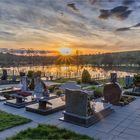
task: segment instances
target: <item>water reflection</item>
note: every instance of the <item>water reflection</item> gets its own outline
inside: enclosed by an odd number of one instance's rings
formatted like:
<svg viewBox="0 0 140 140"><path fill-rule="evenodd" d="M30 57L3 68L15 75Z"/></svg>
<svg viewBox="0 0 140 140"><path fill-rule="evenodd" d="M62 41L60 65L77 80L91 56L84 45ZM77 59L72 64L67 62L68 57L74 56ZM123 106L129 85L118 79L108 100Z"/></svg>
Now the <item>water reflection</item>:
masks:
<svg viewBox="0 0 140 140"><path fill-rule="evenodd" d="M27 73L29 70L38 71L42 71L43 75L47 77L52 76L56 78L64 77L65 78L77 78L81 77L82 71L85 69L87 69L90 73L92 77L92 78L99 79L106 79L110 77L110 73L115 72L118 74L118 77L123 77L127 75L133 76L136 72L135 70L128 72L130 71L124 70L115 69L109 70L112 68L104 68L94 67L89 65L83 66L77 66L79 67L73 65L71 66L66 66L54 65L50 65L48 66L40 66L24 67L14 67L6 68L8 72L9 75L19 75L19 73L20 71L25 72ZM0 70L0 73L2 73L2 67Z"/></svg>

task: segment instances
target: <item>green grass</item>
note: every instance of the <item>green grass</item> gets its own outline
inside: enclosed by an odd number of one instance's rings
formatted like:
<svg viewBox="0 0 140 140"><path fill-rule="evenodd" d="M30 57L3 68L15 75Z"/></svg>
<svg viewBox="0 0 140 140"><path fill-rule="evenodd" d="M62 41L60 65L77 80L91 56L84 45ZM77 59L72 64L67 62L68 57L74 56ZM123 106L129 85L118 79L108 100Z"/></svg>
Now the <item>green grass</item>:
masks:
<svg viewBox="0 0 140 140"><path fill-rule="evenodd" d="M53 80L53 82L61 83L65 83L69 81L76 81L76 78L64 78L57 80Z"/></svg>
<svg viewBox="0 0 140 140"><path fill-rule="evenodd" d="M74 140L94 140L94 138L91 138L85 135L76 134L76 133L65 129L61 129L56 127L57 126L45 125L40 125L36 128L29 128L26 130L22 131L16 135L11 137L7 138L7 140L30 140L34 139L49 140L53 139L62 140L67 140L65 139Z"/></svg>
<svg viewBox="0 0 140 140"><path fill-rule="evenodd" d="M65 83L69 81L77 81L77 79L73 78L63 78L59 80L54 80L54 82L63 83ZM117 78L118 83L123 87L124 86L125 86L124 78ZM104 79L100 80L97 80L97 82L101 83L99 84L104 84L110 82L110 79Z"/></svg>
<svg viewBox="0 0 140 140"><path fill-rule="evenodd" d="M10 114L3 111L0 111L0 131L2 131L6 129L11 128L15 126L16 126L27 123L31 121L30 119L27 119L23 117L21 117L17 115Z"/></svg>

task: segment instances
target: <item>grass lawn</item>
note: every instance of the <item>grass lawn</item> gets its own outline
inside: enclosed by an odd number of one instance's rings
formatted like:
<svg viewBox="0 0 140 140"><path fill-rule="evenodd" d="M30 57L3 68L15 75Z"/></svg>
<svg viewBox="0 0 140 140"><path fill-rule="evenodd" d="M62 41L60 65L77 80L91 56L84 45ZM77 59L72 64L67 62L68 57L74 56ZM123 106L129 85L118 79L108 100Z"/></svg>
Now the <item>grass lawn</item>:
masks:
<svg viewBox="0 0 140 140"><path fill-rule="evenodd" d="M3 111L0 111L0 131L2 131L6 129L11 128L15 126L27 123L31 121L32 120L28 119L15 115L7 113Z"/></svg>
<svg viewBox="0 0 140 140"><path fill-rule="evenodd" d="M65 83L69 81L76 81L78 79L74 78L64 78L57 80L53 80L53 82L60 83Z"/></svg>
<svg viewBox="0 0 140 140"><path fill-rule="evenodd" d="M85 135L76 134L76 133L69 131L65 129L61 129L54 126L48 125L40 125L36 128L29 128L26 130L22 131L15 136L8 138L6 139L9 140L23 140L27 139L25 140L36 139L49 140L51 139L64 140L68 139L73 140L94 140L94 138L91 138Z"/></svg>

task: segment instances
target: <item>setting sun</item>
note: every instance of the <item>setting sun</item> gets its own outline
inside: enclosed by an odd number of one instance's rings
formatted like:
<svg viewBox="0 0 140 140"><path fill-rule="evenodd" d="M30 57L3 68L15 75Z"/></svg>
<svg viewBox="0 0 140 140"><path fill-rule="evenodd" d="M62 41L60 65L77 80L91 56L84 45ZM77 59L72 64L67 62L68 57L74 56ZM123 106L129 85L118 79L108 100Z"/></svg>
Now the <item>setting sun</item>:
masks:
<svg viewBox="0 0 140 140"><path fill-rule="evenodd" d="M63 48L60 48L59 51L61 55L70 55L72 52L71 48L65 48L67 47Z"/></svg>

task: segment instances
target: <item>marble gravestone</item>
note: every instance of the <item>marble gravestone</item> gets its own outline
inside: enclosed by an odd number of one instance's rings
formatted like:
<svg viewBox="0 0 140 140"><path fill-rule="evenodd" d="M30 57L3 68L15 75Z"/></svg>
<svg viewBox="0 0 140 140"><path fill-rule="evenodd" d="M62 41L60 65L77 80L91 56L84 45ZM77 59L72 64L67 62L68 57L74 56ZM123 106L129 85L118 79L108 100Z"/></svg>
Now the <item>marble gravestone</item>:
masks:
<svg viewBox="0 0 140 140"><path fill-rule="evenodd" d="M111 105L109 104L104 103L100 102L92 102L94 105L94 107L91 107L91 101L89 99L89 94L83 91L79 90L74 90L66 89L66 100L65 98L66 106L64 113L63 111L64 117L60 118L61 121L65 121L71 123L86 127L88 127L100 120L114 111L111 109Z"/></svg>
<svg viewBox="0 0 140 140"><path fill-rule="evenodd" d="M34 94L35 98L39 99L43 97L43 93L45 92L45 85L39 76L35 78L35 83Z"/></svg>
<svg viewBox="0 0 140 140"><path fill-rule="evenodd" d="M27 91L28 89L28 87L27 76L21 76L20 82L21 86L21 90L23 91Z"/></svg>

